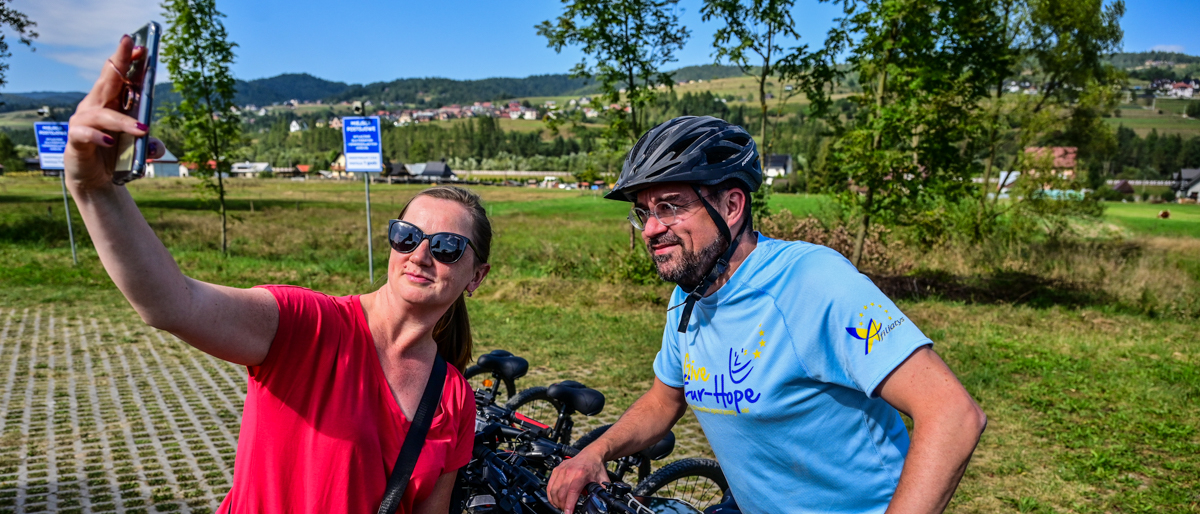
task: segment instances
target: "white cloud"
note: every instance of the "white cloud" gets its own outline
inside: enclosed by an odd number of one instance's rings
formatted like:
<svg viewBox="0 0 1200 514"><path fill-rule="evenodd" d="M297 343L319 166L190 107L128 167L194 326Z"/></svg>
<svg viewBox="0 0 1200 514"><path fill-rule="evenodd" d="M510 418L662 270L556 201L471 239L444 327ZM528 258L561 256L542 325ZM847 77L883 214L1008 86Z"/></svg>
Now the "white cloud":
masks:
<svg viewBox="0 0 1200 514"><path fill-rule="evenodd" d="M98 77L104 62L113 51L122 35L134 32L152 20L164 23L159 0L60 0L50 1L40 0L30 3L18 0L19 4L12 6L21 10L37 23L36 31L40 34L33 44L49 58L76 68L81 77L91 81ZM159 78L165 77L165 69L160 65Z"/></svg>
<svg viewBox="0 0 1200 514"><path fill-rule="evenodd" d="M49 45L88 48L107 48L111 50L122 35L136 30L151 20L162 22L161 8L158 0L59 0L51 1L39 0L28 5L18 4L12 6L22 10L37 23L38 43Z"/></svg>
<svg viewBox="0 0 1200 514"><path fill-rule="evenodd" d="M1182 45L1159 44L1161 45L1156 45L1150 48L1150 51L1161 52L1165 52L1184 53L1185 49Z"/></svg>

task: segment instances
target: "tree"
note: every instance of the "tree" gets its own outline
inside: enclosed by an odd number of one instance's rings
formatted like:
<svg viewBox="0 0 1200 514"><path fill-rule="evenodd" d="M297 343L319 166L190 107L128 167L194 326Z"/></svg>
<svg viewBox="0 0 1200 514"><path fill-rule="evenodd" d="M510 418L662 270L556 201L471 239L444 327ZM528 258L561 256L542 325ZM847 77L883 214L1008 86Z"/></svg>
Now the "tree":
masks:
<svg viewBox="0 0 1200 514"><path fill-rule="evenodd" d="M1002 40L993 8L977 0L866 0L858 3L848 2L823 51L826 59L837 54L842 45L851 45L846 62L850 70L857 73L863 91L851 97L858 110L847 123L823 110L826 120L840 131L831 159L850 180L852 187L838 198L861 213L851 260L857 267L873 217L909 224L921 207L933 200L953 201L966 195L974 159L969 148L978 127L972 121L980 99L986 97L997 69L1004 65ZM824 107L828 100L820 97L821 88L806 85L806 91L814 91Z"/></svg>
<svg viewBox="0 0 1200 514"><path fill-rule="evenodd" d="M798 40L801 36L795 31L791 11L795 0L749 0L748 4L741 0L706 0L702 10L703 20L719 19L723 24L714 34L714 56L718 63L727 61L739 67L743 73L752 77L757 83L761 117L760 122L760 135L764 155L772 150L768 127L768 88L773 77L783 82L796 78L802 69L798 66L806 52L807 44L787 50L782 46L787 40Z"/></svg>
<svg viewBox="0 0 1200 514"><path fill-rule="evenodd" d="M990 222L1004 212L997 207L998 195L987 201L993 169L1033 170L1024 149L1030 145L1061 144L1078 147L1080 160L1098 160L1101 154L1114 154L1120 144L1100 118L1116 107L1116 92L1124 83L1124 76L1106 60L1119 49L1123 34L1118 21L1124 12L1124 1L1116 0L1106 4L1103 0L1001 0L998 9L1011 65L992 84L991 114L986 124L987 146L983 156L985 164L983 187L979 190L974 237L983 237ZM1011 78L1028 81L1038 90L1036 95L1005 95L1004 81ZM1107 170L1093 171L1093 180L1119 172L1125 163L1111 158L1104 166Z"/></svg>
<svg viewBox="0 0 1200 514"><path fill-rule="evenodd" d="M39 36L33 29L37 25L24 14L7 5L9 0L0 0L0 28L6 26L15 33L20 43L32 48L32 40ZM11 56L5 32L0 32L0 86L4 86L6 82L6 72L9 68L8 63L1 61Z"/></svg>
<svg viewBox="0 0 1200 514"><path fill-rule="evenodd" d="M229 173L231 166L229 155L230 149L240 138L240 121L234 108L234 80L229 69L234 59L233 48L238 45L230 41L221 19L224 15L216 9L215 0L166 0L163 4L168 27L163 39L162 56L173 81L173 89L182 97L169 117L172 123L184 131L185 161L197 163L197 175L203 179L202 188L218 196L221 221L221 249L224 254L228 253L227 220L223 177Z"/></svg>
<svg viewBox="0 0 1200 514"><path fill-rule="evenodd" d="M719 19L723 24L714 35L714 56L718 63L725 60L737 66L747 75L753 77L758 87L760 114L761 166L766 169L765 158L772 150L768 119L768 89L772 76L784 83L800 77L807 44L787 50L782 45L789 40L797 40L801 37L795 30L791 11L794 5L794 0L706 0L702 10L703 20ZM756 219L769 215L766 199L769 188L763 187L753 195L752 208Z"/></svg>
<svg viewBox="0 0 1200 514"><path fill-rule="evenodd" d="M674 9L679 0L564 0L564 13L554 22L544 21L536 26L538 34L546 38L549 46L560 52L567 46L580 45L586 57L571 70L572 77L590 79L599 83L604 101L609 105L627 103L628 112L619 107L605 110L604 114L608 121L607 139L611 147L624 138L634 142L646 128L643 124L644 110L654 99L657 87L672 88L671 74L660 71L666 64L676 61L675 53L681 50L690 32L680 24Z"/></svg>

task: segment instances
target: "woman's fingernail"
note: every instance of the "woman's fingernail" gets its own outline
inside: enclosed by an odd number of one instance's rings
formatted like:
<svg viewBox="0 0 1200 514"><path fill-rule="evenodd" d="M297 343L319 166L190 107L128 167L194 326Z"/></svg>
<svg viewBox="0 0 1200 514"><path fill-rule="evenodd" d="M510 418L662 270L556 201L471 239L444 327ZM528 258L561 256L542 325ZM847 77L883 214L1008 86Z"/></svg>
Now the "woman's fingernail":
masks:
<svg viewBox="0 0 1200 514"><path fill-rule="evenodd" d="M112 137L107 135L103 135L102 137L102 141L107 145L112 145L116 142L115 141Z"/></svg>
<svg viewBox="0 0 1200 514"><path fill-rule="evenodd" d="M140 46L135 46L132 51L145 50L145 48L146 47L138 45Z"/></svg>
<svg viewBox="0 0 1200 514"><path fill-rule="evenodd" d="M140 123L136 123L136 126L138 130L143 131L147 131L148 129L148 125L138 122Z"/></svg>
<svg viewBox="0 0 1200 514"><path fill-rule="evenodd" d="M130 38L131 36L127 34L124 34L120 39L119 41L123 41L127 38Z"/></svg>

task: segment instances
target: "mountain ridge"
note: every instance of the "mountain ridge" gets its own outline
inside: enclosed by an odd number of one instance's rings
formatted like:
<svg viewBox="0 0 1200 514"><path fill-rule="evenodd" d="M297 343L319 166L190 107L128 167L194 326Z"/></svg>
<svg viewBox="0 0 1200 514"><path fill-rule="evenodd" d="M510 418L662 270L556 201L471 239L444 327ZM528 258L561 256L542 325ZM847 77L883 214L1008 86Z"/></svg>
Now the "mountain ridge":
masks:
<svg viewBox="0 0 1200 514"><path fill-rule="evenodd" d="M403 78L366 84L352 84L324 79L305 73L284 73L276 76L235 82L235 104L265 106L289 101L338 103L342 101L369 100L376 104L403 102L406 106L429 107L452 104L467 104L478 101L502 101L516 98L596 94L599 90L597 85L564 73L533 75L525 77L495 77L465 80L436 77ZM86 93L41 91L21 93L0 93L0 112L34 109L44 105L60 108L73 108ZM1116 53L1107 60L1118 68L1127 69L1143 66L1146 61L1170 61L1180 64L1200 62L1200 57L1181 53L1148 51ZM708 64L682 67L671 71L675 81L706 80L743 76L741 69L735 66ZM170 82L155 85L156 102L160 105L178 101L179 96L171 90Z"/></svg>

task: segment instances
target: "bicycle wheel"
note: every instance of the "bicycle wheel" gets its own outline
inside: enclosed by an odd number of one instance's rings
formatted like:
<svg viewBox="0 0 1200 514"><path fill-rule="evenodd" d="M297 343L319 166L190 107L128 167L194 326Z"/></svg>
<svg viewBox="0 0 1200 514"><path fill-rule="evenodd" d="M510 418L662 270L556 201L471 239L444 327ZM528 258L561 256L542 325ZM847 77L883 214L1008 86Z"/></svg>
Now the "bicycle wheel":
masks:
<svg viewBox="0 0 1200 514"><path fill-rule="evenodd" d="M725 498L728 485L719 464L715 460L703 458L685 458L661 468L639 483L633 491L634 496L654 496L677 499L688 503L699 510L721 503Z"/></svg>
<svg viewBox="0 0 1200 514"><path fill-rule="evenodd" d="M577 450L581 450L596 440L606 432L613 424L605 424L590 431L570 445ZM605 463L611 482L619 482L624 481L624 476L616 473L618 471L619 461L610 461ZM632 470L636 472L636 469Z"/></svg>
<svg viewBox="0 0 1200 514"><path fill-rule="evenodd" d="M556 421L560 405L558 401L551 399L548 394L548 388L543 386L537 386L520 391L505 404L506 408L537 422L547 426L553 427Z"/></svg>
<svg viewBox="0 0 1200 514"><path fill-rule="evenodd" d="M592 430L585 434L577 440L571 446L578 450L581 450L596 440L606 432L613 424L606 424Z"/></svg>
<svg viewBox="0 0 1200 514"><path fill-rule="evenodd" d="M483 382L488 379L492 379L491 375L477 365L470 365L463 371L463 375L467 380L473 390L479 390L484 389Z"/></svg>

